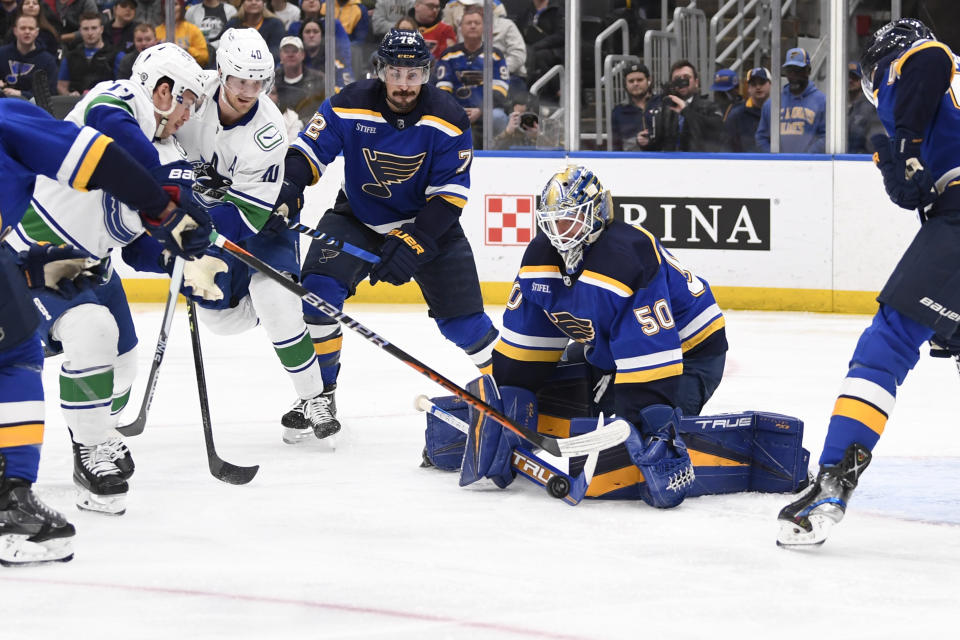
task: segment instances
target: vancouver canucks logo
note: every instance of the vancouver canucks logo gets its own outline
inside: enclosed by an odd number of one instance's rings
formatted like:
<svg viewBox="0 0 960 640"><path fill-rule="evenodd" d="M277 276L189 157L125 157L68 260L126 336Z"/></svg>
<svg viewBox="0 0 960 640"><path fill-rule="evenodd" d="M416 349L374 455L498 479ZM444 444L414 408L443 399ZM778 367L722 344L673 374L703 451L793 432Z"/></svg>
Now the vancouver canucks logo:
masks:
<svg viewBox="0 0 960 640"><path fill-rule="evenodd" d="M575 341L583 343L588 342L593 340L595 336L595 331L591 320L578 318L567 312L551 313L547 313L549 318L562 332Z"/></svg>
<svg viewBox="0 0 960 640"><path fill-rule="evenodd" d="M375 197L388 198L392 195L388 185L399 184L413 177L422 165L426 152L413 156L402 156L363 148L363 154L371 174L375 182L367 183L362 186L363 191Z"/></svg>

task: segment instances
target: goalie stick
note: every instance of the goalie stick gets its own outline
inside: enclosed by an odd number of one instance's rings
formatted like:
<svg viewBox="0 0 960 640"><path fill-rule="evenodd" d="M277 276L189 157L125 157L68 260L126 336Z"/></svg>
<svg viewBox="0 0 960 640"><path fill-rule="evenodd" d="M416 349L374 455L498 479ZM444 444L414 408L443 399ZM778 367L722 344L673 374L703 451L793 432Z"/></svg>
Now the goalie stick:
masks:
<svg viewBox="0 0 960 640"><path fill-rule="evenodd" d="M569 475L547 463L523 447L517 447L511 453L511 468L535 484L544 488L551 497L561 499L573 506L577 505L583 498L596 466L599 451L592 451L587 457L582 474L576 478ZM430 414L466 434L469 426L457 417L433 403L426 395L419 395L415 400L414 405L416 409Z"/></svg>
<svg viewBox="0 0 960 640"><path fill-rule="evenodd" d="M155 351L139 413L134 421L117 429L122 435L127 437L140 435L144 430L148 413L154 396L160 365L163 359L167 342L169 338L172 321L183 277L184 259L177 257L174 263L170 281L167 300Z"/></svg>
<svg viewBox="0 0 960 640"><path fill-rule="evenodd" d="M241 485L250 482L258 472L259 466L243 467L229 463L220 458L215 449L213 438L208 399L202 356L198 323L194 302L188 298L187 306L192 348L196 374L202 421L207 456L210 473L217 479L230 484Z"/></svg>
<svg viewBox="0 0 960 640"><path fill-rule="evenodd" d="M501 412L487 404L441 374L396 346L299 284L291 281L247 251L221 235L215 235L214 243L249 266L296 295L306 303L339 322L463 400L498 423L540 448L557 457L566 457L583 455L618 444L628 438L630 427L625 423L612 423L599 428L593 432L572 438L556 439L540 434L522 425L516 424Z"/></svg>

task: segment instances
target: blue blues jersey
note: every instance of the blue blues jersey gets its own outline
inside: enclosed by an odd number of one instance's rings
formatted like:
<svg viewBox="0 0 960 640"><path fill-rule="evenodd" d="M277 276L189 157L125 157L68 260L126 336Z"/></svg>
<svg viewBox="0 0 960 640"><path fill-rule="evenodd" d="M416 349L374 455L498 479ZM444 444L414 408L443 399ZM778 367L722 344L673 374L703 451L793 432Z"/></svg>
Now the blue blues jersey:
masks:
<svg viewBox="0 0 960 640"><path fill-rule="evenodd" d="M898 128L906 128L923 137L922 156L924 165L936 181L937 191L942 192L948 186L960 185L960 60L944 43L928 40L920 40L909 49L878 67L875 78L875 92L878 116L891 138ZM935 86L936 97L923 95Z"/></svg>
<svg viewBox="0 0 960 640"><path fill-rule="evenodd" d="M538 234L527 247L504 313L501 339L494 351L493 374L498 383L535 389L548 377L571 339L585 344L588 363L613 376L617 414L628 420L637 421L640 408L655 403L674 404L677 383L685 358L719 355L726 351L725 321L707 282L688 271L645 229L614 221L587 250L579 272L566 279L561 257L544 234Z"/></svg>
<svg viewBox="0 0 960 640"><path fill-rule="evenodd" d="M447 50L440 59L436 69L437 87L453 94L464 108L482 108L483 94L482 89L484 57L482 48L474 52L467 52L462 42ZM502 105L507 95L509 86L509 74L505 59L499 49L493 48L492 52L493 62L493 87L495 104Z"/></svg>
<svg viewBox="0 0 960 640"><path fill-rule="evenodd" d="M107 146L113 140L89 127L81 128L72 123L56 120L41 109L25 101L17 100L0 100L0 174L3 178L3 187L0 191L0 228L17 225L28 207L37 175L43 175L76 189L85 190Z"/></svg>
<svg viewBox="0 0 960 640"><path fill-rule="evenodd" d="M292 146L306 157L313 173L311 184L315 182L341 151L345 160L344 191L355 216L374 231L384 233L412 221L431 199L440 198L460 211L466 203L470 185L469 170L473 152L468 118L464 111L449 95L429 85L423 85L416 108L408 114L395 114L386 104L384 83L374 79L353 83L338 94L326 100Z"/></svg>

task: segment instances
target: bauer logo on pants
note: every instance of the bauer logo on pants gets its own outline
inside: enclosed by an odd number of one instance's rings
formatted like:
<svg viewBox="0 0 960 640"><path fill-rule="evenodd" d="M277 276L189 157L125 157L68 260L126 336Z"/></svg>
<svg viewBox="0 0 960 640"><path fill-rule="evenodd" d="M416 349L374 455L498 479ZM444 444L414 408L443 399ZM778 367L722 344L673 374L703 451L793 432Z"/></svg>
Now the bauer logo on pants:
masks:
<svg viewBox="0 0 960 640"><path fill-rule="evenodd" d="M532 238L535 224L533 211L534 197L530 195L485 195L485 218L484 241L485 245L510 246L524 246L529 243Z"/></svg>

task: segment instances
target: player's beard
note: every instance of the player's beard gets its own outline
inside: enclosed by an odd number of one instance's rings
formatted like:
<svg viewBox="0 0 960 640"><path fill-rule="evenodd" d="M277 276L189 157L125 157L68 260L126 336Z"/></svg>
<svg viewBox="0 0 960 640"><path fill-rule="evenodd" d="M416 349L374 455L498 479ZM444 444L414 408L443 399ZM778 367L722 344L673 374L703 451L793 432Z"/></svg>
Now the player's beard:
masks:
<svg viewBox="0 0 960 640"><path fill-rule="evenodd" d="M394 112L401 113L407 113L413 110L416 105L419 95L419 91L404 90L398 89L387 91L386 97L388 104Z"/></svg>

